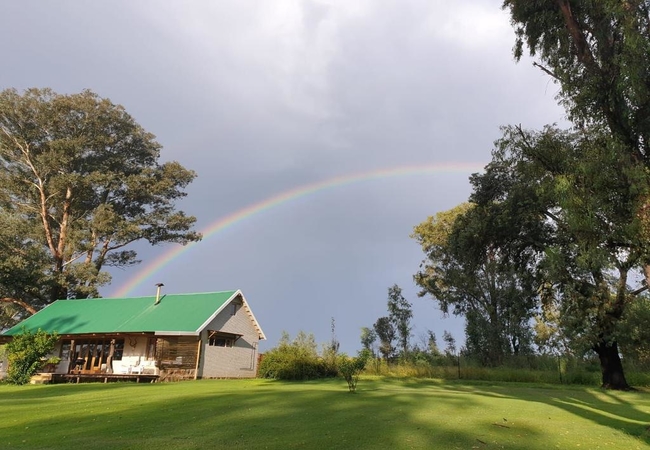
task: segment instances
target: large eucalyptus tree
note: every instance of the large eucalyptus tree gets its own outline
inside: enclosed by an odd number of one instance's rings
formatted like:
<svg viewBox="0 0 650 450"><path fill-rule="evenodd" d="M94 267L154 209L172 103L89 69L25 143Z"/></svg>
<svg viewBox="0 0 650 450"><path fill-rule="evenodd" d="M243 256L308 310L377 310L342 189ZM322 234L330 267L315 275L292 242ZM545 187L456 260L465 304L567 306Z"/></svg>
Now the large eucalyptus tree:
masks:
<svg viewBox="0 0 650 450"><path fill-rule="evenodd" d="M552 1L504 0L503 7L509 11L516 32L515 57L519 60L527 47L537 66L561 86L558 95L576 129L583 134L568 147L583 154L580 161L573 157L569 174L555 173L559 198L563 200L570 240L566 243L564 257L557 256L556 260L575 261L583 274L576 276L586 282L582 287L565 280L563 297L591 299L581 307L592 314L592 331L596 331L593 347L600 357L605 387L626 388L614 330L632 296L647 288L650 280L650 254L647 250L649 201L647 172L650 167L650 2L646 0L556 0ZM639 268L645 275L645 287L627 287L630 272ZM555 147L542 146L546 155L538 152L536 159L540 163Z"/></svg>
<svg viewBox="0 0 650 450"><path fill-rule="evenodd" d="M152 244L171 242L183 244L200 239L200 235L191 229L196 219L175 209L175 201L185 196L184 189L195 177L195 173L182 167L178 162L159 163L161 146L122 107L87 90L77 94L67 95L58 94L49 89L29 89L21 93L10 89L0 92L0 251L0 296L5 302L37 309L59 298L96 296L98 287L110 281L105 267L128 267L138 262L136 252L128 246L136 241L145 240Z"/></svg>

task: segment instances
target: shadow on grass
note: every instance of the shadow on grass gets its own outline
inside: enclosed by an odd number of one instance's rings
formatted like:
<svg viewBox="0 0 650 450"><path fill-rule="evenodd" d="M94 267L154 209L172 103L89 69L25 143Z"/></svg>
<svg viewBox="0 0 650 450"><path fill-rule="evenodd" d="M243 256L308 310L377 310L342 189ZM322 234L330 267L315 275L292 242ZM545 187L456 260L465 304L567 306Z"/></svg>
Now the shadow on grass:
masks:
<svg viewBox="0 0 650 450"><path fill-rule="evenodd" d="M508 398L544 404L584 419L598 425L612 429L637 438L650 445L650 395L644 392L618 392L595 388L578 387L576 386L560 388L555 386L546 388L513 385L502 385L490 387L477 386L474 391L477 395L491 397ZM635 399L634 403L628 399ZM643 405L643 410L638 406Z"/></svg>
<svg viewBox="0 0 650 450"><path fill-rule="evenodd" d="M490 448L543 450L553 446L542 426L516 416L523 406L532 408L541 403L600 425L615 429L649 442L643 431L650 417L635 405L641 395L649 405L650 396L646 394L612 394L586 389L553 389L502 385L448 383L434 380L373 379L361 381L357 395L347 393L344 382L339 380L296 383L261 381L206 380L197 382L165 383L151 385L121 384L90 384L43 386L0 390L0 433L3 449L122 448L192 449L196 448L235 449L367 449L390 448L455 449Z"/></svg>
<svg viewBox="0 0 650 450"><path fill-rule="evenodd" d="M133 388L129 386L104 386L98 389L87 386L50 386L46 389L27 390L25 399L34 400L33 391L44 395L37 410L49 409L49 413L21 416L30 410L29 406L9 408L0 411L0 429L4 449L37 448L136 448L181 449L199 448L258 449L332 449L425 448L430 449L479 448L499 442L499 448L510 449L522 448L521 442L509 441L507 429L495 429L487 422L477 427L467 427L462 420L462 411L480 406L467 395L440 395L440 390L429 390L420 383L409 386L388 383L379 389L370 388L355 395L345 392L344 383L331 381L316 383L240 383L212 381L177 383L170 388L160 385ZM534 430L523 427L517 430L535 443L537 436ZM14 392L9 396L18 401L21 393ZM529 445L530 449L542 449L546 446ZM72 388L80 390L71 395Z"/></svg>

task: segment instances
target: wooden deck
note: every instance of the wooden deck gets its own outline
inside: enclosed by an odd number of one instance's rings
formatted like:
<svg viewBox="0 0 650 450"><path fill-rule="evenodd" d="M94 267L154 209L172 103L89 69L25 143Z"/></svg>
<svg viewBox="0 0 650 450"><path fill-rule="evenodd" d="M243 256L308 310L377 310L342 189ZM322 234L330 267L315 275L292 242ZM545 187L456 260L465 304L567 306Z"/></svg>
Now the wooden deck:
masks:
<svg viewBox="0 0 650 450"><path fill-rule="evenodd" d="M75 383L98 382L109 383L107 382L130 381L138 383L143 382L147 382L152 383L158 381L160 375L146 374L118 374L97 373L93 374L52 374L51 383Z"/></svg>

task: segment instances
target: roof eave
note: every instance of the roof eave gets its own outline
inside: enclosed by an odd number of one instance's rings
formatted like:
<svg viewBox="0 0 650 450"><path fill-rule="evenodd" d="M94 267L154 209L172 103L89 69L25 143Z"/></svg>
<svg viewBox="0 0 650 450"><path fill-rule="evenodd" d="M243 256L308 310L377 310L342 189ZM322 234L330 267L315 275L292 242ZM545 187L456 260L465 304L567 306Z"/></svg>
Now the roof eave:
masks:
<svg viewBox="0 0 650 450"><path fill-rule="evenodd" d="M200 332L190 331L157 331L153 333L155 334L153 335L160 336L199 336Z"/></svg>

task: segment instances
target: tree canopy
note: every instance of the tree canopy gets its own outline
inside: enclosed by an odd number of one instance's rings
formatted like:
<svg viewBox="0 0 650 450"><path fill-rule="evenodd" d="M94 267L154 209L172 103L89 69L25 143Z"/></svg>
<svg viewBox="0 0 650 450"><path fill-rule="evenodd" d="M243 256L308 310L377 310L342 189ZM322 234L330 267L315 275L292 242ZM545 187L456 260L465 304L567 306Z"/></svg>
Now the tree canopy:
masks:
<svg viewBox="0 0 650 450"><path fill-rule="evenodd" d="M194 179L195 173L182 167L178 162L159 162L161 147L152 134L144 130L122 107L87 90L77 94L63 95L48 89L28 89L21 94L12 88L0 93L0 248L6 257L0 264L0 295L5 302L19 300L37 308L58 299L96 296L98 287L110 282L106 267L127 267L138 263L136 252L128 246L142 239L154 244L169 242L184 244L200 239L200 234L191 229L196 219L176 209L175 202L185 196L184 188Z"/></svg>
<svg viewBox="0 0 650 450"><path fill-rule="evenodd" d="M530 54L538 59L538 65L562 87L559 96L574 123L589 125L600 124L606 126L610 132L625 148L625 152L638 162L647 165L650 161L650 3L646 0L560 0L552 1L504 0L503 7L508 10L517 36L514 51L515 57L520 60L526 46Z"/></svg>
<svg viewBox="0 0 650 450"><path fill-rule="evenodd" d="M396 283L388 289L388 299L387 306L389 314L389 319L392 321L393 327L398 337L398 341L400 348L403 357L407 355L409 348L409 341L412 328L410 322L413 316L412 306L402 294L401 288Z"/></svg>
<svg viewBox="0 0 650 450"><path fill-rule="evenodd" d="M414 279L421 288L420 296L429 295L436 300L443 312L464 315L466 319L466 351L477 357L486 365L497 365L503 362L504 356L517 353L529 345L530 335L528 323L535 305L536 295L535 277L528 269L529 262L523 257L531 252L510 233L515 216L498 204L477 205L472 203L464 203L448 211L441 212L429 218L414 228L413 237L421 244L426 257Z"/></svg>
<svg viewBox="0 0 650 450"><path fill-rule="evenodd" d="M536 65L560 85L558 96L575 128L571 133L547 133L537 135L527 154L530 164L544 171L536 180L543 185L549 179L555 204L547 209L546 218L556 226L556 242L547 248L545 268L556 284L562 320L570 319L574 336L591 343L601 360L604 387L627 388L619 355L617 341L617 326L634 296L646 289L650 277L650 257L648 251L648 169L650 165L650 3L646 0L558 0L551 2L520 0L504 0L503 7L510 12L516 35L514 54L519 60L527 48ZM644 271L646 286L628 287L631 271ZM520 133L522 143L531 136Z"/></svg>

